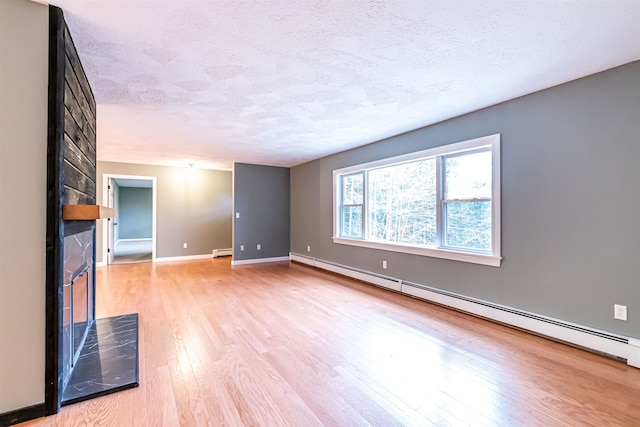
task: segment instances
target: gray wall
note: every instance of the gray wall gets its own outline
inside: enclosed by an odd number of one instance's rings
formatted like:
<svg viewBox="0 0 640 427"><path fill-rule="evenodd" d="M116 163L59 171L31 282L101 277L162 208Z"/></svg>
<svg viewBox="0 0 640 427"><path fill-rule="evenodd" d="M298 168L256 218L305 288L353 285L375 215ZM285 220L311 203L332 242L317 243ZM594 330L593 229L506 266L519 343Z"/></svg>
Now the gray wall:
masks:
<svg viewBox="0 0 640 427"><path fill-rule="evenodd" d="M23 0L1 0L0 5L0 128L0 198L4 203L0 213L0 413L6 412L44 402L45 334L45 267L46 207L48 59L48 6Z"/></svg>
<svg viewBox="0 0 640 427"><path fill-rule="evenodd" d="M103 177L104 173L113 174L157 177L157 251L156 256L160 258L211 254L214 249L231 248L232 221L232 173L228 171L220 171L174 167L108 162L98 162L97 190L99 203L103 203ZM103 227L105 221L98 221L97 234L97 260L102 263ZM183 249L183 242L188 243L188 249Z"/></svg>
<svg viewBox="0 0 640 427"><path fill-rule="evenodd" d="M640 254L640 61L623 66L392 138L292 168L291 173L291 251L407 280L484 300L628 336L640 337L640 284L637 267ZM332 240L332 170L360 163L487 135L502 133L502 266L498 268L440 259L334 244ZM629 322L613 320L613 303L628 305ZM381 270L382 259L388 260L388 270Z"/></svg>
<svg viewBox="0 0 640 427"><path fill-rule="evenodd" d="M119 211L117 219L118 226L116 227L119 231L118 239L129 239L152 238L152 188L119 187Z"/></svg>
<svg viewBox="0 0 640 427"><path fill-rule="evenodd" d="M233 244L233 260L237 261L288 256L290 239L289 232L290 225L289 194L289 168L234 163L234 186L233 211L240 214L240 218L234 218ZM257 244L261 244L261 250L257 250ZM242 244L245 250L241 251Z"/></svg>

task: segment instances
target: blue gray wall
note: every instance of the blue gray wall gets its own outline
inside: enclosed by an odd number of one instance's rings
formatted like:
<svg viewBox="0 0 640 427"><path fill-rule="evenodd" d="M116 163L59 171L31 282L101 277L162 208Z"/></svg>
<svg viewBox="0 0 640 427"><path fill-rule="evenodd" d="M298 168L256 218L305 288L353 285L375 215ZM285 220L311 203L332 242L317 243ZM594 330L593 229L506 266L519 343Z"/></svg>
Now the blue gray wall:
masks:
<svg viewBox="0 0 640 427"><path fill-rule="evenodd" d="M118 221L119 239L129 239L152 238L152 188L119 187L119 209L117 221Z"/></svg>
<svg viewBox="0 0 640 427"><path fill-rule="evenodd" d="M640 61L626 65L385 140L295 167L291 171L291 251L297 253L407 280L464 295L628 336L640 337L640 282L637 265L640 261ZM334 169L487 135L502 134L502 264L499 268L433 258L334 244L332 240L332 173ZM629 322L613 320L613 303L628 305ZM388 261L388 270L381 269L383 259Z"/></svg>
<svg viewBox="0 0 640 427"><path fill-rule="evenodd" d="M234 213L239 214L239 218L234 218L233 245L233 261L239 261L266 258L284 257L289 255L290 229L289 190L290 185L288 168L235 163L233 183L234 193L233 201ZM257 244L261 244L261 250L257 249ZM244 245L244 252L240 249Z"/></svg>

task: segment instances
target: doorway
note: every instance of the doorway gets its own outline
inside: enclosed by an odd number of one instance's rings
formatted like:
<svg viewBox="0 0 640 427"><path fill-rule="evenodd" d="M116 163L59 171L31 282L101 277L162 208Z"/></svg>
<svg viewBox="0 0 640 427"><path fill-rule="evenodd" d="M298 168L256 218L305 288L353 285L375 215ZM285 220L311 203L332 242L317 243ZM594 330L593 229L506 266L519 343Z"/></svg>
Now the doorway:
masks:
<svg viewBox="0 0 640 427"><path fill-rule="evenodd" d="M104 205L116 209L116 217L109 220L103 230L103 259L108 264L115 264L156 261L156 177L108 174L103 174L103 189Z"/></svg>

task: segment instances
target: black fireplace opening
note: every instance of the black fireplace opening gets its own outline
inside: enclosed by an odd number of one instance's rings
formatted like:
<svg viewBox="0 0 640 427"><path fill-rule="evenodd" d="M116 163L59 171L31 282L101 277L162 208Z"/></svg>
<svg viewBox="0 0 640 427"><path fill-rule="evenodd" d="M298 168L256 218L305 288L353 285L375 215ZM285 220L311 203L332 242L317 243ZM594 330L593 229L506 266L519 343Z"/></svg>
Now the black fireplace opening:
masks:
<svg viewBox="0 0 640 427"><path fill-rule="evenodd" d="M71 333L69 351L70 349L71 366L74 367L78 357L92 319L89 312L90 307L89 300L91 293L89 289L89 270L90 266L85 264L80 271L75 273L70 283L70 300L71 304L70 311L70 335Z"/></svg>
<svg viewBox="0 0 640 427"><path fill-rule="evenodd" d="M66 387L81 350L89 329L95 320L94 245L95 226L86 230L64 237L63 282L63 318L62 361L61 372L63 389Z"/></svg>

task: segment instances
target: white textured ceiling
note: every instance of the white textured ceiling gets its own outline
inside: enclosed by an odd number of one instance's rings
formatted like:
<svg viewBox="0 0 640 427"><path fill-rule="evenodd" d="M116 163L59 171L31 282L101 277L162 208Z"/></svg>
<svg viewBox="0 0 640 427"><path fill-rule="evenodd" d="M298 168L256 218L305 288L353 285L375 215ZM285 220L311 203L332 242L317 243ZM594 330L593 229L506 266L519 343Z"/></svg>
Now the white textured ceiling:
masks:
<svg viewBox="0 0 640 427"><path fill-rule="evenodd" d="M205 167L229 170L234 161L281 166L290 166L407 131L622 64L640 59L640 0L439 0L271 0L243 1L191 0L50 0L62 8L98 103L98 160Z"/></svg>

